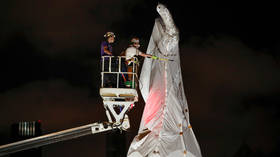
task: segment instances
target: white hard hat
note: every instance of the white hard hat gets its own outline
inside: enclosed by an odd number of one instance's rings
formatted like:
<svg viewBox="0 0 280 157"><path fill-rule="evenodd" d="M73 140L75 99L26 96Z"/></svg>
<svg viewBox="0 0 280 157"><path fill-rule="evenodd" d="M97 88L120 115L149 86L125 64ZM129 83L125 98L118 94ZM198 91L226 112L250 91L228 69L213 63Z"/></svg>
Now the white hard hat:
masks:
<svg viewBox="0 0 280 157"><path fill-rule="evenodd" d="M114 37L115 39L115 34L112 32L107 32L104 36L105 38Z"/></svg>
<svg viewBox="0 0 280 157"><path fill-rule="evenodd" d="M131 43L139 43L139 38L134 37L134 38L131 39Z"/></svg>

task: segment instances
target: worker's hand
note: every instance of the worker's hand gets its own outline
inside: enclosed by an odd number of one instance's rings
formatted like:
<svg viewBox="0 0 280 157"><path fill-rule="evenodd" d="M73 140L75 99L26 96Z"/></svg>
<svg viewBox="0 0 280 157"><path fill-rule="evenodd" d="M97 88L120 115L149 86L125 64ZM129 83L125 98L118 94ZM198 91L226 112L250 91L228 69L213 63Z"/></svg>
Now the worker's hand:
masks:
<svg viewBox="0 0 280 157"><path fill-rule="evenodd" d="M156 60L160 58L156 56L152 56L151 58Z"/></svg>

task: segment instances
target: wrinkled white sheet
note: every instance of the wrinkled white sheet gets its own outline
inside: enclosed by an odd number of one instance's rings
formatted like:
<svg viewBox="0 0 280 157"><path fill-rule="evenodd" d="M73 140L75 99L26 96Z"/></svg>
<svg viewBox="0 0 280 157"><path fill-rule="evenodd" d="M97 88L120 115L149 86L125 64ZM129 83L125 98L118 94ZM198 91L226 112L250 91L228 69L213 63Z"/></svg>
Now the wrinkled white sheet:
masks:
<svg viewBox="0 0 280 157"><path fill-rule="evenodd" d="M138 134L131 143L128 153L128 157L179 157L183 156L190 157L201 157L201 151L190 124L188 106L184 91L181 73L179 48L178 44L179 40L179 33L167 8L159 3L157 10L161 17L155 20L155 24L153 30L148 47L147 53L155 55L161 58L168 58L175 61L162 61L146 58L143 65L140 78L139 85L142 95L146 103L141 122Z"/></svg>

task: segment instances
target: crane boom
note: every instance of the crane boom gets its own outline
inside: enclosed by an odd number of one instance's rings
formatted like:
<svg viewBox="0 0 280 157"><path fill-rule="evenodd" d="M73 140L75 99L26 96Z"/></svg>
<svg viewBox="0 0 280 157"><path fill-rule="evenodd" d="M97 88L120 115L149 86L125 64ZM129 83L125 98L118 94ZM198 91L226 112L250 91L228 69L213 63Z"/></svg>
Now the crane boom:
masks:
<svg viewBox="0 0 280 157"><path fill-rule="evenodd" d="M129 128L129 123L128 119L124 119L124 121L121 125L115 126L117 125L111 125L108 123L94 123L74 128L61 131L33 138L4 145L0 146L0 156L2 156L21 151L29 149L35 148L62 141L64 141L80 137L98 133L110 131L116 129L121 129L125 130Z"/></svg>

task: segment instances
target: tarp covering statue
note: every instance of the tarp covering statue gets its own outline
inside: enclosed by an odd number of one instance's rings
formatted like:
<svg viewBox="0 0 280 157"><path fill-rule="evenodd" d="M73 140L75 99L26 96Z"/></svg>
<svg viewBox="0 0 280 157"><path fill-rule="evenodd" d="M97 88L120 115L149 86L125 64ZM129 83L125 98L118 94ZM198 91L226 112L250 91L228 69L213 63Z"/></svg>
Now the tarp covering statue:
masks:
<svg viewBox="0 0 280 157"><path fill-rule="evenodd" d="M128 157L201 157L201 152L190 123L188 106L184 91L180 65L179 42L179 33L174 23L171 15L168 9L163 4L158 4L157 11L161 17L156 19L150 40L147 50L147 54L158 56L160 58L166 58L170 60L157 60L146 58L143 65L139 82L139 85L143 99L146 102L139 129L138 135L133 139L128 152Z"/></svg>

